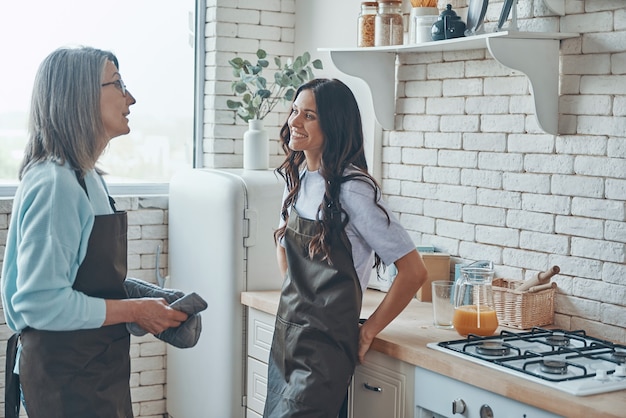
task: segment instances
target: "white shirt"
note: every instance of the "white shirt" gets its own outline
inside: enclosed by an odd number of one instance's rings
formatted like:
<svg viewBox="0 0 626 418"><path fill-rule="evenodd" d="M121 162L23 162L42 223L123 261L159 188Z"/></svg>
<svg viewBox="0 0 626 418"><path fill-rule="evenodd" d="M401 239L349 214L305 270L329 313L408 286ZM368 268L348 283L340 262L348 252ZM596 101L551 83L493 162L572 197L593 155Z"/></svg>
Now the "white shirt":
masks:
<svg viewBox="0 0 626 418"><path fill-rule="evenodd" d="M365 291L371 277L375 251L386 265L390 265L411 251L415 249L415 245L406 231L401 225L382 199L378 198L378 203L387 210L390 220L389 225L386 215L374 202L374 191L369 183L358 180L352 180L342 183L339 197L341 205L350 218L345 231L352 247L352 255L356 271L363 291ZM317 171L303 171L301 187L295 205L298 214L303 218L315 220L325 191L323 176ZM287 194L287 190L285 186L283 201ZM280 226L285 223L281 219Z"/></svg>

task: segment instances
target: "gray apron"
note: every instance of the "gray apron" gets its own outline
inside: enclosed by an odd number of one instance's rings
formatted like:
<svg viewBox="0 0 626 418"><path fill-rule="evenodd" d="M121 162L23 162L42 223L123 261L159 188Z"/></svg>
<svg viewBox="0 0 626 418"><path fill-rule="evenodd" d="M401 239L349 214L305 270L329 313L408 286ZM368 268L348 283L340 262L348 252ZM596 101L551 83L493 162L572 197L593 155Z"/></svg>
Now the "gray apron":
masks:
<svg viewBox="0 0 626 418"><path fill-rule="evenodd" d="M20 357L19 377L29 418L133 418L129 386L130 370L130 337L125 323L100 328L70 331L43 331L30 328L23 330L20 337L22 346ZM96 216L88 244L87 253L79 268L73 288L88 295L105 299L124 299L126 295L123 285L127 270L127 213L117 211L113 214ZM80 182L85 190L84 182Z"/></svg>
<svg viewBox="0 0 626 418"><path fill-rule="evenodd" d="M288 269L281 293L268 367L268 386L264 414L264 418L295 417L336 418L344 401L351 378L358 360L359 316L361 308L362 292L351 254L351 246L345 233L338 222L332 233L332 266L318 256L310 260L308 253L308 245L316 230L316 222L298 217L296 210L292 208L284 239Z"/></svg>

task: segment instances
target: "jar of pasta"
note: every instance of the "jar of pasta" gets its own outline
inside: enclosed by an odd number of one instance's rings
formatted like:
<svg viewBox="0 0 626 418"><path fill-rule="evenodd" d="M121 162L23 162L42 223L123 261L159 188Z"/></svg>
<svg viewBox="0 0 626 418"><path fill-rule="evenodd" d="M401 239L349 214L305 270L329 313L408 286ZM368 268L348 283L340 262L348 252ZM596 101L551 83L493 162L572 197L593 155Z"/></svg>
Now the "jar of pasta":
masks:
<svg viewBox="0 0 626 418"><path fill-rule="evenodd" d="M358 39L357 43L358 47L372 47L375 43L375 20L377 12L378 2L361 2L361 10L358 19Z"/></svg>
<svg viewBox="0 0 626 418"><path fill-rule="evenodd" d="M404 32L403 28L402 5L402 1L392 1L382 0L378 2L378 11L375 20L375 46L402 45Z"/></svg>

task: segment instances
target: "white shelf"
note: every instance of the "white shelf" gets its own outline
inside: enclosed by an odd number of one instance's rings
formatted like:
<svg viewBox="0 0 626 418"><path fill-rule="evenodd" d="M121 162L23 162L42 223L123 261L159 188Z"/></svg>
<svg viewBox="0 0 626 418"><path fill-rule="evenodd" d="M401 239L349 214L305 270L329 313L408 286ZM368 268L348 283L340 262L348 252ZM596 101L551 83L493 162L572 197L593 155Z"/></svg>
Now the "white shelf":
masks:
<svg viewBox="0 0 626 418"><path fill-rule="evenodd" d="M487 48L494 59L506 67L522 72L529 79L534 100L538 124L545 132L556 135L558 130L559 45L562 39L578 37L578 33L513 32L503 31L466 37L409 45L362 48L321 48L317 50L328 52L335 66L344 73L363 79L368 85L374 98L374 110L377 120L383 128L390 130L394 128L395 100L395 62L397 54L407 53L440 52L479 49Z"/></svg>

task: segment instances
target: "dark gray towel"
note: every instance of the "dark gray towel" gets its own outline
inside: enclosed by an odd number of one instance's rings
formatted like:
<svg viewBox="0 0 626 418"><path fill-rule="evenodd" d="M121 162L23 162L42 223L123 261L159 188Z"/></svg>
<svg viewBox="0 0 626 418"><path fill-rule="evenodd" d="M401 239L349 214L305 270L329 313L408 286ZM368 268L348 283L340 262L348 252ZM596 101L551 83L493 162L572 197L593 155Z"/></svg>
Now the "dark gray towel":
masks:
<svg viewBox="0 0 626 418"><path fill-rule="evenodd" d="M189 315L188 319L178 327L170 328L155 336L156 337L178 348L187 348L195 346L199 338L202 328L201 317L198 313L207 308L207 304L197 293L193 292L182 297L171 304L171 307L186 313Z"/></svg>
<svg viewBox="0 0 626 418"><path fill-rule="evenodd" d="M186 295L179 290L163 288L139 279L128 277L124 283L125 290L129 298L133 298L152 297L165 299L172 308L179 310L188 314L188 319L178 327L170 328L156 335L157 338L178 348L187 348L195 346L199 338L202 328L200 312L207 308L207 304L197 293L193 292ZM127 328L130 333L137 336L142 336L148 333L135 323L127 323Z"/></svg>

